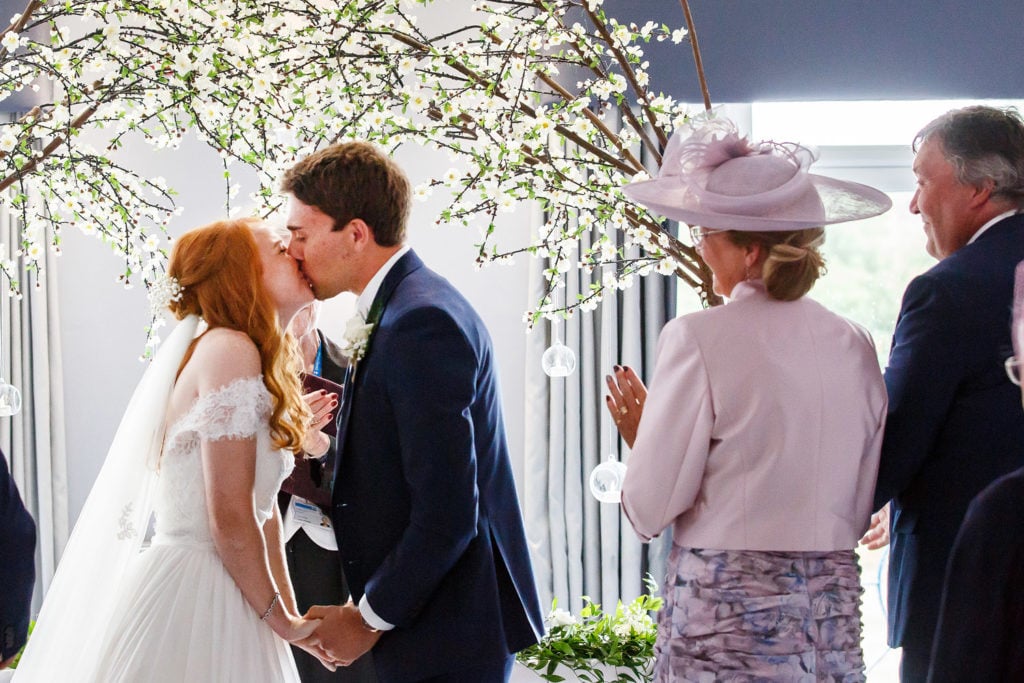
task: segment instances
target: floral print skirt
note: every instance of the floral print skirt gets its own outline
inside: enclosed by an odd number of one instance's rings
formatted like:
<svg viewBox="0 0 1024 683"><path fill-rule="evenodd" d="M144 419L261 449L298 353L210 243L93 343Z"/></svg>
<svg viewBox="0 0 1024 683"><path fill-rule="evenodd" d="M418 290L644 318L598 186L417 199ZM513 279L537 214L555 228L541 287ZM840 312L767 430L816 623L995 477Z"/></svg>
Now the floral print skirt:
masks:
<svg viewBox="0 0 1024 683"><path fill-rule="evenodd" d="M663 683L683 681L705 683L766 681L812 683L817 681L858 682L865 680L861 639L859 566L854 550L827 552L778 552L692 549L675 545L670 555L663 593L665 604L659 613L654 680Z"/></svg>

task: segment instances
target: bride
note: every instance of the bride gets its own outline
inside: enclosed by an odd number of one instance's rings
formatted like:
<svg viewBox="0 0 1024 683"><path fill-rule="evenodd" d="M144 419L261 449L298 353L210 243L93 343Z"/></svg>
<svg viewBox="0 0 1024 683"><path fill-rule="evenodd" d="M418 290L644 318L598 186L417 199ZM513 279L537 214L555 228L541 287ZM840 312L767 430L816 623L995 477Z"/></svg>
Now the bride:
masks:
<svg viewBox="0 0 1024 683"><path fill-rule="evenodd" d="M294 314L314 297L282 242L261 222L249 219L218 222L186 233L176 241L163 293L179 322L136 389L108 455L68 545L15 678L18 683L53 681L151 682L220 681L299 681L287 642L302 646L318 622L298 615L287 572L275 496L307 434L312 435L330 419L334 398L311 395L309 408L302 400L294 342L282 332ZM155 524L149 547L143 550L152 512Z"/></svg>

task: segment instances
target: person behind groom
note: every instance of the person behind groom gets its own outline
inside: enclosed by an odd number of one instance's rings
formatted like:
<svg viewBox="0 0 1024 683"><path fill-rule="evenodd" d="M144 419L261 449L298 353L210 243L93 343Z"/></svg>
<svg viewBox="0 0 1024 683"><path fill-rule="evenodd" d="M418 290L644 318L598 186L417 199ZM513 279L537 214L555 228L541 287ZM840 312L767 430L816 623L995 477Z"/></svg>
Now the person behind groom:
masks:
<svg viewBox="0 0 1024 683"><path fill-rule="evenodd" d="M889 644L902 649L901 681L926 680L949 552L971 500L994 479L1024 465L1024 421L1019 392L1003 371L1002 362L1011 348L1010 321L1015 267L1024 257L1024 216L1017 213L1024 202L1024 122L1016 111L974 106L948 112L925 126L915 138L917 188L910 205L911 212L922 217L928 252L940 262L910 283L905 292L885 375L889 404L874 505L876 511L891 501L891 547L889 565ZM865 539L869 548L885 544L884 515L876 515L876 525Z"/></svg>
<svg viewBox="0 0 1024 683"><path fill-rule="evenodd" d="M347 601L349 594L333 530L326 519L330 508L329 476L323 476L333 466L334 440L330 438L330 446L325 456L317 457L305 453L295 454L295 467L282 485L278 498L287 563L297 606L303 612L318 604L332 604ZM347 360L339 347L316 327L321 302L315 300L292 318L289 331L296 339L302 360L304 375L308 383L310 375L323 378L339 385L343 382ZM292 650L302 683L376 683L371 655L366 655L348 667L340 667L330 672L316 657L294 644Z"/></svg>
<svg viewBox="0 0 1024 683"><path fill-rule="evenodd" d="M380 681L487 682L509 680L515 652L536 642L543 632L543 623L506 441L491 339L477 313L453 286L428 268L404 242L410 199L409 181L399 167L372 144L353 142L325 147L286 172L282 189L292 196L287 228L293 233L289 251L298 260L318 299L328 299L344 291L356 293L359 317L348 325L342 347L351 359L340 408L331 514L354 604L311 608L309 616L324 619L314 635L327 656L344 665L371 649Z"/></svg>

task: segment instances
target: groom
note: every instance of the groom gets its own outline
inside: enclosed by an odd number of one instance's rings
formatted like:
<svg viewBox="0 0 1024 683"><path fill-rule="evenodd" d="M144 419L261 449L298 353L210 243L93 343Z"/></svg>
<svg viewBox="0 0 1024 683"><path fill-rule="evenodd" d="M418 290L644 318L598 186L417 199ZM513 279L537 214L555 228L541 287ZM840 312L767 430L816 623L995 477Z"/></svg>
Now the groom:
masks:
<svg viewBox="0 0 1024 683"><path fill-rule="evenodd" d="M394 162L371 144L354 142L330 146L304 159L284 175L283 190L291 195L289 251L301 264L318 300L353 291L365 325L350 322L346 335L350 365L339 416L338 448L332 498L332 518L354 604L311 608L309 616L324 619L313 637L329 658L345 665L371 649L381 683L412 681L490 683L509 679L515 652L537 641L544 630L507 448L491 342L484 325L469 303L445 280L426 267L404 242L410 199L409 181Z"/></svg>

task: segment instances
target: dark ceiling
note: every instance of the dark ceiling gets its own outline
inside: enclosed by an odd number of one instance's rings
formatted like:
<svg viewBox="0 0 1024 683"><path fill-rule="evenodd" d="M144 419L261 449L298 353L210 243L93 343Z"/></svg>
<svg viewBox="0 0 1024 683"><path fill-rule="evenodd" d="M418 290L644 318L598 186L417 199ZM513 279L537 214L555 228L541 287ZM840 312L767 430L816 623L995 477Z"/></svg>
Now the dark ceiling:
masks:
<svg viewBox="0 0 1024 683"><path fill-rule="evenodd" d="M713 102L879 99L1024 98L1024 71L1020 54L1024 41L1024 7L1019 0L964 1L942 0L689 0ZM651 84L655 89L695 103L701 98L689 45L666 42L648 45L651 64ZM685 24L679 0L605 0L604 7L608 15L641 24L651 19L677 28Z"/></svg>

